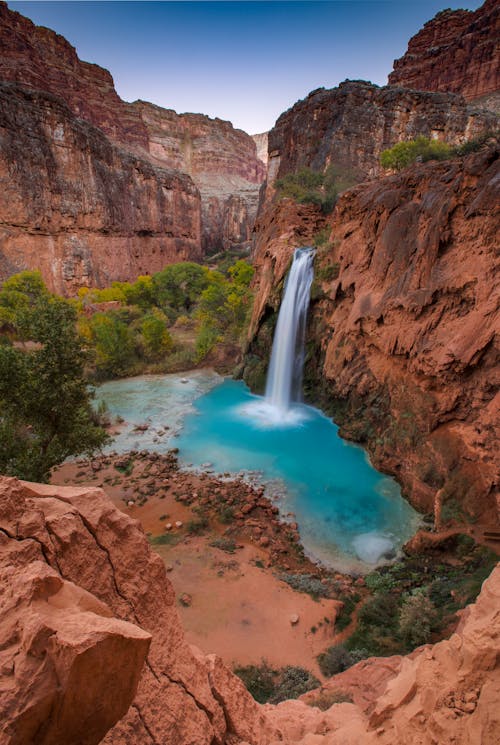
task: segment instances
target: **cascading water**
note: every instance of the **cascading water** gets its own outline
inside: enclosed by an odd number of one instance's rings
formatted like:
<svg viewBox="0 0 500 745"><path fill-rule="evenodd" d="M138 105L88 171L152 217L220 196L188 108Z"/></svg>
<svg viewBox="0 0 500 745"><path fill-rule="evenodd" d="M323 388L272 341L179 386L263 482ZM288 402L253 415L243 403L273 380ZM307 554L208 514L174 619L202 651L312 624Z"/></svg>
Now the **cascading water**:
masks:
<svg viewBox="0 0 500 745"><path fill-rule="evenodd" d="M300 248L295 250L293 262L286 282L284 295L281 305L274 337L271 358L266 387L266 403L285 413L292 402L301 400L303 366L304 362L304 344L306 320L310 299L310 290L313 278L313 268L314 250L310 248Z"/></svg>

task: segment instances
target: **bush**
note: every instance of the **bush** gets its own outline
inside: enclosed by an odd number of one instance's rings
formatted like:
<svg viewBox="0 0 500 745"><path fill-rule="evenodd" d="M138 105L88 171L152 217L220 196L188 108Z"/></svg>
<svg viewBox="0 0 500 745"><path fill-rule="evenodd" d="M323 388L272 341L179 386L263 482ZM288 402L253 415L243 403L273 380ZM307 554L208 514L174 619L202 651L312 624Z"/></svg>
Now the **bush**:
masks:
<svg viewBox="0 0 500 745"><path fill-rule="evenodd" d="M307 670L303 668L294 666L286 666L280 670L277 683L276 682L274 692L270 698L269 703L276 704L286 700L297 698L307 692L316 688L320 685L318 679Z"/></svg>
<svg viewBox="0 0 500 745"><path fill-rule="evenodd" d="M192 535L198 535L204 532L207 528L209 523L207 518L203 516L189 521L186 527L188 533Z"/></svg>
<svg viewBox="0 0 500 745"><path fill-rule="evenodd" d="M335 645L330 647L324 652L317 656L318 663L321 671L326 677L331 677L351 667L354 663L350 653L343 645Z"/></svg>
<svg viewBox="0 0 500 745"><path fill-rule="evenodd" d="M446 143L438 140L431 140L423 136L420 136L413 140L397 143L392 147L383 151L380 157L380 162L383 168L401 170L405 168L418 160L424 162L430 160L443 160L451 157L454 152L452 147Z"/></svg>
<svg viewBox="0 0 500 745"><path fill-rule="evenodd" d="M210 542L210 546L214 547L231 554L235 553L237 546L234 540L230 538L224 537L215 539Z"/></svg>
<svg viewBox="0 0 500 745"><path fill-rule="evenodd" d="M313 599L317 599L320 597L330 597L330 590L329 586L324 584L320 579L310 574L282 574L279 578L291 586L294 590L311 595Z"/></svg>
<svg viewBox="0 0 500 745"><path fill-rule="evenodd" d="M334 166L329 166L324 173L314 171L310 168L304 166L294 173L290 173L275 181L275 185L280 197L287 197L303 204L315 204L321 207L322 211L326 214L332 211L339 193L354 184L356 180L353 175Z"/></svg>
<svg viewBox="0 0 500 745"><path fill-rule="evenodd" d="M262 704L267 702L273 694L275 690L275 678L277 671L272 669L264 660L260 666L254 665L250 665L233 669L234 673L241 679L247 689L256 701Z"/></svg>
<svg viewBox="0 0 500 745"><path fill-rule="evenodd" d="M407 646L412 649L428 642L437 619L436 609L427 595L422 592L417 591L404 599L401 609L399 619L399 631L402 639Z"/></svg>
<svg viewBox="0 0 500 745"><path fill-rule="evenodd" d="M271 703L275 704L285 700L295 698L319 686L319 681L308 671L301 667L287 666L277 670L270 667L267 662L263 661L260 666L252 665L237 668L233 671L243 682L255 700L260 703Z"/></svg>

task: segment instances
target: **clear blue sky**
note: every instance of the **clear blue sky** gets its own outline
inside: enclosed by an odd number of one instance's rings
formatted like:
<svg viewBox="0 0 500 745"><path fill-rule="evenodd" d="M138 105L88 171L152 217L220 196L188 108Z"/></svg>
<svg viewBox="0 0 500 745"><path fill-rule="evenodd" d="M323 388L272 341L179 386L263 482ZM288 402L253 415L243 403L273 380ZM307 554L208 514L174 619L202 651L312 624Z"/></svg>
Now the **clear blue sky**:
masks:
<svg viewBox="0 0 500 745"><path fill-rule="evenodd" d="M8 6L65 36L76 48L81 58L101 65L112 73L118 93L125 100L145 99L180 112L200 112L225 119L252 134L270 129L279 115L314 88L335 86L346 78L370 80L381 85L385 84L394 59L405 52L409 38L440 10L448 6L475 9L481 5L481 0L380 0L287 1L221 2L123 2L13 1Z"/></svg>

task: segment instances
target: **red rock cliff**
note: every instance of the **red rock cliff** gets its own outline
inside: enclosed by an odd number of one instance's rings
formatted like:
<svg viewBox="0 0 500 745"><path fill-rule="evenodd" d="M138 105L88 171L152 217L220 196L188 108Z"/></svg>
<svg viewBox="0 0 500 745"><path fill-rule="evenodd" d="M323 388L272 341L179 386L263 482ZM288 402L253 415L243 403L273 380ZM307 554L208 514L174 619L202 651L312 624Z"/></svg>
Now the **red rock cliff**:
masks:
<svg viewBox="0 0 500 745"><path fill-rule="evenodd" d="M461 93L468 102L482 98L486 104L498 109L500 101L500 6L497 0L487 0L477 11L455 10L448 9L440 12L421 29L409 42L407 51L404 56L394 61L394 71L389 74L389 84L422 90Z"/></svg>
<svg viewBox="0 0 500 745"><path fill-rule="evenodd" d="M111 143L99 129L76 117L60 99L46 93L30 91L15 84L2 83L0 87L0 125L3 133L0 154L0 280L22 269L40 269L49 288L64 294L72 294L82 285L104 286L115 280L126 280L155 271L174 261L201 258L200 239L200 194L188 175L160 167Z"/></svg>
<svg viewBox="0 0 500 745"><path fill-rule="evenodd" d="M79 59L74 48L62 37L50 30L36 26L19 14L9 10L4 3L0 3L0 42L2 49L0 60L0 80L16 82L26 87L49 92L63 99L72 112L100 129L114 142L156 165L190 175L202 194L202 229L197 250L211 251L248 245L257 208L259 187L264 177L265 165L257 158L256 145L251 137L227 122L199 114L181 114L139 101L131 104L121 100L115 91L112 78L108 71ZM239 205L239 218L235 220L234 206L235 198ZM154 271L156 267L152 266L145 271Z"/></svg>
<svg viewBox="0 0 500 745"><path fill-rule="evenodd" d="M0 478L0 621L3 639L0 672L0 741L8 745L93 745L101 741L109 745L276 745L283 743L302 745L398 744L403 745L495 745L500 722L497 704L500 687L499 651L500 619L500 568L487 580L475 606L466 609L459 629L448 641L420 648L408 657L366 660L331 681L353 695L358 704L338 704L323 712L300 701L290 701L274 706L257 706L239 680L213 654L206 657L186 644L175 607L175 597L160 556L153 554L138 523L116 509L101 490L33 484Z"/></svg>
<svg viewBox="0 0 500 745"><path fill-rule="evenodd" d="M269 154L267 180L269 187L275 179L305 166L321 172L331 164L355 182L383 173L379 162L380 152L398 142L422 135L458 144L496 126L495 114L470 110L461 96L451 94L423 92L386 86L381 88L363 81L346 81L333 90L321 89L314 91L279 117L268 137Z"/></svg>
<svg viewBox="0 0 500 745"><path fill-rule="evenodd" d="M496 204L499 198L499 170L498 147L491 147L467 158L417 165L397 175L360 185L344 193L327 222L331 233L328 245L318 251L310 328L310 354L306 382L342 426L344 434L367 444L375 464L396 475L410 500L424 511L431 512L436 491L443 487L444 495L472 514L488 513L494 521L500 462L497 444L499 433L499 324ZM276 292L295 247L304 244L314 228L314 208L292 212L289 200L281 200L274 208L269 204L259 221L260 231L256 255L257 298L254 309L247 372L251 380L255 357L268 358L269 321L280 300Z"/></svg>

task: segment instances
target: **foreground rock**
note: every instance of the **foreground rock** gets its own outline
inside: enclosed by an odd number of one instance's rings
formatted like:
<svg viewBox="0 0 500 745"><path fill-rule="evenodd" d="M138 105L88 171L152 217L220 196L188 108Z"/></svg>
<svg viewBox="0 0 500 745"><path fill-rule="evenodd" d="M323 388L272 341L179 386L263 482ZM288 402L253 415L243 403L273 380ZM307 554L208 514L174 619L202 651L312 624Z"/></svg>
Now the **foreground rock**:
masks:
<svg viewBox="0 0 500 745"><path fill-rule="evenodd" d="M241 683L215 659L195 655L186 644L175 608L175 598L161 559L150 551L145 535L136 522L114 508L100 489L44 486L7 479L1 481L0 504L3 582L2 627L9 642L2 672L2 724L6 743L32 744L97 743L116 720L125 715L104 740L110 743L222 743L233 731L242 741L250 731L258 730L258 708ZM152 635L146 666L142 664ZM132 707L126 712L141 677ZM20 637L19 620L24 628Z"/></svg>
<svg viewBox="0 0 500 745"><path fill-rule="evenodd" d="M60 518L65 504L54 499L43 500L44 511L37 507L33 491L12 480L4 480L0 486L0 572L2 591L0 610L2 627L1 680L1 742L21 745L72 742L97 743L113 725L124 716L136 692L152 636L137 626L117 618L108 606L91 593L63 577L57 566L55 535L49 532L51 521ZM85 540L85 527L80 523L78 541Z"/></svg>
<svg viewBox="0 0 500 745"><path fill-rule="evenodd" d="M105 744L145 745L163 742L187 745L300 743L304 745L335 745L361 743L444 745L494 745L500 724L497 704L500 691L500 567L490 576L476 604L464 612L461 627L448 641L418 649L410 657L392 658L388 667L385 660L369 659L331 682L347 691L362 677L364 694L359 704L337 704L324 712L299 700L274 706L259 707L232 673L213 655L206 657L187 646L174 605L174 596L161 559L151 552L139 524L116 509L100 489L39 485L3 478L0 489L2 600L2 630L6 630L0 679L2 742L64 745L79 742L89 745L99 742L103 734L126 709L142 671L135 699L125 716L105 735ZM141 666L152 637L145 667Z"/></svg>

